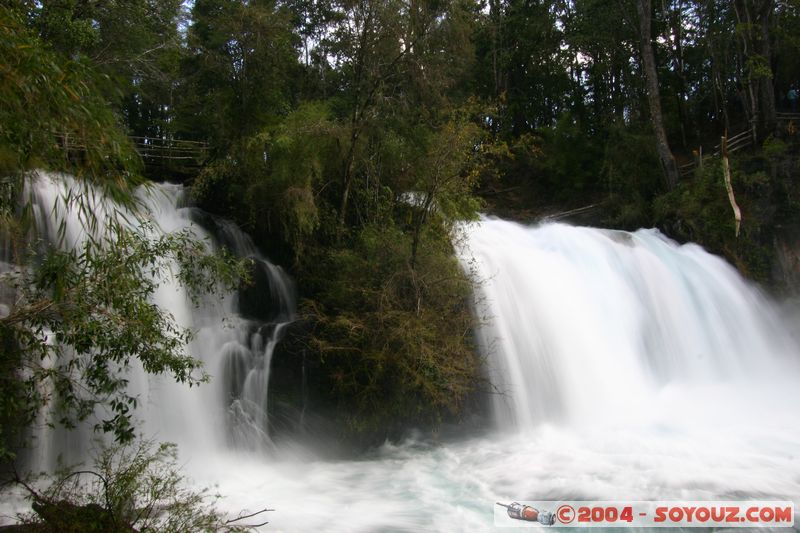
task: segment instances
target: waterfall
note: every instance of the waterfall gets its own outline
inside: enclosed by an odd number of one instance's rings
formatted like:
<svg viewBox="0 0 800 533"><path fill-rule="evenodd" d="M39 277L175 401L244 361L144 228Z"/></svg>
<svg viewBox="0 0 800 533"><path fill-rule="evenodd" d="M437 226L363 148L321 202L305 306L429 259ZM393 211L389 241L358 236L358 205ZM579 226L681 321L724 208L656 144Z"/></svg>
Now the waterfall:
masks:
<svg viewBox="0 0 800 533"><path fill-rule="evenodd" d="M182 188L163 184L147 201L154 220L166 231L189 227L213 246L227 246L241 255L259 258L254 274L257 288L194 308L179 287L165 284L155 298L198 334L189 351L204 361L213 383L192 389L137 371L131 383L145 402L139 414L148 435L178 443L192 478L199 486L216 485L228 513L272 508L265 531L491 531L495 503L528 500L791 500L800 504L800 375L798 346L777 306L725 262L695 245L678 245L652 229L632 233L552 224L531 227L490 218L465 225L456 251L475 283L475 308L482 321L476 332L495 393L491 395L497 427L469 436L388 444L355 461L325 460L311 455L230 453L224 451L269 448L268 389L271 350L294 314L293 288L281 271L258 256L250 240L231 224L182 205ZM68 181L44 177L30 185L45 211ZM81 449L52 435L49 454ZM0 504L0 515L25 506L10 500Z"/></svg>
<svg viewBox="0 0 800 533"><path fill-rule="evenodd" d="M582 426L595 423L612 424L651 419L666 395L685 396L701 389L707 392L716 387L716 402L733 402L737 398L722 396L724 387L767 387L784 375L796 375L799 350L773 304L724 261L693 244L680 246L655 230L639 230L633 233L553 224L530 226L488 218L465 227L466 238L459 255L476 282L477 308L484 321L479 331L479 342L488 362L490 379L500 394L494 395L494 414L500 428L532 429L546 422ZM672 401L669 408L674 414L689 417L705 406Z"/></svg>
<svg viewBox="0 0 800 533"><path fill-rule="evenodd" d="M187 454L212 452L229 448L267 451L272 445L268 412L269 369L273 350L294 317L295 301L293 284L281 268L270 263L256 249L251 239L230 221L215 218L196 208L186 206L185 191L181 185L159 184L138 191L145 215L158 231L166 233L186 230L207 243L210 252L224 246L240 257L248 257L252 262L253 285L219 299L218 295L202 298L199 306L192 302L185 289L173 279L165 279L154 294L154 302L172 315L178 324L195 332L187 351L204 363L204 369L211 377L211 382L191 389L167 376L147 375L136 361L129 372L129 390L141 400L135 416L145 435L177 443ZM32 205L39 237L71 247L81 246L87 234L80 212L66 208L64 198L78 189L74 179L68 176L41 173L28 179L25 192ZM47 429L40 435L34 451L33 464L43 469L52 469L59 457L68 463L85 459L95 434L88 424L75 430ZM90 189L90 207L98 222L98 231L102 231L112 213L125 210Z"/></svg>

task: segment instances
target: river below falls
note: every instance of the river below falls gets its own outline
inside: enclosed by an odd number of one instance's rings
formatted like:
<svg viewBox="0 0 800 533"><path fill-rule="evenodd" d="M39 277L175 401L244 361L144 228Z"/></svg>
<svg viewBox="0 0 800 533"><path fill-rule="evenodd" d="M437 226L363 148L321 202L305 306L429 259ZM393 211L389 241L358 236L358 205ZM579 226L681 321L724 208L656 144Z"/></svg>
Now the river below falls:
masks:
<svg viewBox="0 0 800 533"><path fill-rule="evenodd" d="M666 388L652 409L649 420L623 426L601 421L578 429L548 425L516 434L491 433L450 442L436 443L410 440L400 445L387 444L362 460L318 461L298 450L295 458L289 449L281 460L272 462L237 454L222 454L186 463L197 483L217 483L226 510L271 508L268 531L483 531L494 528L494 503L518 500L789 500L800 503L800 402L790 383L775 383L767 389L744 388L730 383L696 389ZM692 417L672 415L675 402L697 406ZM714 402L719 396L728 399L724 405Z"/></svg>
<svg viewBox="0 0 800 533"><path fill-rule="evenodd" d="M299 447L281 449L277 460L236 452L180 456L185 472L196 487L210 487L223 496L217 505L229 514L271 508L260 531L339 531L362 532L385 531L485 531L494 529L494 503L521 500L691 500L790 499L800 505L800 436L798 429L798 402L759 416L749 408L739 414L737 405L719 407L690 422L677 425L668 416L649 426L621 428L599 426L577 430L549 425L515 435L494 433L448 442L407 441L399 445L386 444L360 460L321 461ZM8 500L3 514L24 507L19 500ZM754 399L745 393L741 403Z"/></svg>

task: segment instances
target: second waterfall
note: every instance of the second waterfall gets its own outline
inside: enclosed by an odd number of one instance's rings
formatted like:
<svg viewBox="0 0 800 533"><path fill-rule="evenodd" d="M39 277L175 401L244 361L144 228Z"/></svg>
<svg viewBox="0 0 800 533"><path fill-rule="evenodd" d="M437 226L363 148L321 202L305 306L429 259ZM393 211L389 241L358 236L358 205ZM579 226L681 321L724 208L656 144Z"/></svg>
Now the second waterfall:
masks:
<svg viewBox="0 0 800 533"><path fill-rule="evenodd" d="M229 221L218 219L186 204L184 188L178 185L160 184L140 193L146 215L158 232L189 231L211 249L226 247L238 256L252 260L252 284L222 298L210 296L195 304L184 289L174 280L168 280L157 289L154 302L172 315L180 326L188 328L197 333L187 349L192 356L203 361L205 370L211 377L210 384L191 389L167 376L147 375L136 361L129 376L129 391L140 398L136 416L145 435L176 443L188 453L229 448L268 450L272 445L268 412L268 393L270 364L274 347L295 315L294 287L282 269L270 263L256 249L251 239ZM78 213L63 206L64 199L74 182L70 176L41 174L30 177L27 187L40 237L57 243L62 228L64 246L79 246L86 235ZM84 460L93 435L90 425L75 430L45 429L34 451L33 463L45 469L54 469L59 458L68 462ZM100 224L116 208L110 200L96 196L94 210Z"/></svg>

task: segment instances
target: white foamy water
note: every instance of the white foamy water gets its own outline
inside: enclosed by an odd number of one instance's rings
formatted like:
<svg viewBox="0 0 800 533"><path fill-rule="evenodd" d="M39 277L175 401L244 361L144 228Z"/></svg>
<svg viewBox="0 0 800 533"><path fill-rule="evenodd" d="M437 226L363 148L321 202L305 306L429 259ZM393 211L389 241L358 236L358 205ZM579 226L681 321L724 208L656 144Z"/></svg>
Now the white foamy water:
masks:
<svg viewBox="0 0 800 533"><path fill-rule="evenodd" d="M409 442L399 446L386 445L368 460L335 462L287 460L240 469L240 458L224 457L202 477L208 481L218 479L231 507L273 506L271 529L291 531L479 531L492 529L494 501L579 499L650 500L774 499L800 501L800 352L777 308L728 264L694 245L679 246L652 229L629 233L552 224L533 228L489 218L467 227L460 258L478 284L476 309L487 320L480 332L492 380L501 392L493 400L495 428L485 434L460 441L432 444ZM232 478L215 472L240 472Z"/></svg>
<svg viewBox="0 0 800 533"><path fill-rule="evenodd" d="M492 381L501 393L494 401L495 417L501 429L529 429L548 421L576 428L598 425L652 425L658 417L678 418L685 423L706 416L737 418L727 406L737 402L739 396L762 390L771 397L784 377L800 376L800 350L774 305L724 261L695 245L678 246L655 230L640 230L634 233L550 224L532 228L501 220L488 219L469 228L461 257L478 285L478 312L488 321L479 333L483 350L486 354ZM790 386L776 407L799 398ZM697 406L681 401L699 393Z"/></svg>
<svg viewBox="0 0 800 533"><path fill-rule="evenodd" d="M515 435L494 435L435 445L412 443L382 448L376 457L359 461L323 462L284 461L270 464L231 456L217 456L196 479L206 482L219 481L219 490L228 496L223 504L232 509L273 507L267 531L481 531L492 529L494 501L583 499L656 500L773 498L798 500L800 462L796 432L752 423L748 428L720 427L699 431L673 431L666 428L580 431L547 425Z"/></svg>
<svg viewBox="0 0 800 533"><path fill-rule="evenodd" d="M215 321L222 314L183 308L171 288L158 301L200 329L198 350L210 369L228 369L223 384L187 391L165 380L147 388L152 407L145 415L147 429L179 442L187 474L199 485L216 485L228 512L273 508L264 531L478 531L492 529L494 501L575 499L642 500L772 499L800 501L800 351L791 334L795 325L784 321L773 303L722 260L693 245L678 246L655 231L618 232L554 224L532 227L491 219L467 225L459 257L476 281L476 311L486 319L479 335L489 374L499 393L492 396L492 426L480 435L443 442L411 441L385 446L361 460L326 461L297 446L266 450L250 445L251 431L239 439L229 413L239 413L248 420L264 415L246 413L248 402L263 403L269 381L269 359L251 360L269 341L247 338L253 327L217 328ZM179 213L170 194L154 217L162 224Z"/></svg>
<svg viewBox="0 0 800 533"><path fill-rule="evenodd" d="M294 298L292 284L282 270L264 259L258 252L250 239L230 222L205 216L206 226L212 226L215 234L194 221L198 210L181 206L184 194L183 186L168 184L154 185L151 189L139 191L142 208L137 216L105 199L91 188L79 188L72 177L40 173L29 178L25 192L33 209L37 236L65 247L81 247L88 237L87 217L64 200L79 191L91 198L88 205L96 220L95 233L102 236L115 212L125 216L118 219L134 230L145 220L152 224L152 237L184 231L205 242L210 252L224 244L237 255L252 259L254 275L267 281L266 286L251 288L271 311L270 316L246 317L238 312L240 294L208 295L195 303L173 276L164 276L152 300L172 316L177 324L194 332L195 336L187 348L189 354L204 363L204 369L211 377L211 384L193 388L177 383L169 376L147 375L136 361L131 365L129 391L141 400L135 416L144 434L162 441L176 442L187 455L210 455L229 448L268 451L272 446L268 421L267 388L272 352L287 323L294 318ZM59 461L69 465L87 459L97 435L88 422L73 431L45 428L35 436L36 442L26 462L35 470L54 470ZM40 424L47 422L49 413L44 412Z"/></svg>

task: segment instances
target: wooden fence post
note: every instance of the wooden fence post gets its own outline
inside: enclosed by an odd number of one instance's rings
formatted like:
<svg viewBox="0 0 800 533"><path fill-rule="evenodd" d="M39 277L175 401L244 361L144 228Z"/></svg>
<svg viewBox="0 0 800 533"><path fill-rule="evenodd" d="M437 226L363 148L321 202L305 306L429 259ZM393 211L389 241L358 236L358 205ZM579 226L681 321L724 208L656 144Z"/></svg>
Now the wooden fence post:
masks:
<svg viewBox="0 0 800 533"><path fill-rule="evenodd" d="M735 223L735 234L738 239L740 230L741 220L741 211L735 199L731 181L727 142L727 131L721 141L721 150L723 174L726 188L729 200L734 213Z"/></svg>

